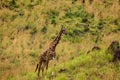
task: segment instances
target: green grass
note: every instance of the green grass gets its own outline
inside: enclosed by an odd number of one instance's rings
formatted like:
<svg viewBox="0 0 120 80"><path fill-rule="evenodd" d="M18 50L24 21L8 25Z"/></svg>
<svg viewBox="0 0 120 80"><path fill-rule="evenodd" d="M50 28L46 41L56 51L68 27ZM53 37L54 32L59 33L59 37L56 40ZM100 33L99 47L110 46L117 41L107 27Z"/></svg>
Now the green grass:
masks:
<svg viewBox="0 0 120 80"><path fill-rule="evenodd" d="M118 68L120 67L119 64L116 66L111 62L110 61L112 60L111 55L107 56L109 55L105 54L104 50L102 50L98 52L96 51L89 54L83 54L78 57L77 57L74 59L61 64L57 65L55 70L58 71L59 71L60 67L61 69L63 65L65 65L64 68L66 68L66 72L60 73L55 73L58 75L54 78L57 80L61 79L65 80L69 78L70 77L74 78L72 79L81 80L88 80L86 79L95 80L101 80L105 77L102 76L107 75L107 72L111 72L108 74L112 74L112 70L114 73L116 67L118 69L116 70L120 70ZM116 74L120 75L119 71L116 72L118 73ZM114 75L110 75L113 77L114 77ZM120 78L117 75L116 80L117 78L117 77ZM53 71L48 71L51 72Z"/></svg>

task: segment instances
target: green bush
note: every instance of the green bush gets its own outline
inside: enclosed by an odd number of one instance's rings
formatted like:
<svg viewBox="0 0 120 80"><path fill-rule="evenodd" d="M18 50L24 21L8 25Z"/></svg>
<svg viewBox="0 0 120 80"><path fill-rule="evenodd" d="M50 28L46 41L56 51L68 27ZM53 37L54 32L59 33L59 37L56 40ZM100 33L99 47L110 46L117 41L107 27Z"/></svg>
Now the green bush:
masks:
<svg viewBox="0 0 120 80"><path fill-rule="evenodd" d="M76 10L76 7L74 11L74 8L70 8L66 9L65 17L64 15L63 18L72 18L70 19L77 18L82 18L86 16L87 14L87 13L84 8L84 6L79 6L79 8L78 6Z"/></svg>
<svg viewBox="0 0 120 80"><path fill-rule="evenodd" d="M103 30L104 24L104 23L102 19L100 19L98 25L98 27L97 28L101 30L102 28Z"/></svg>
<svg viewBox="0 0 120 80"><path fill-rule="evenodd" d="M11 21L14 21L17 17L19 15L15 14L17 15L12 15L11 17Z"/></svg>
<svg viewBox="0 0 120 80"><path fill-rule="evenodd" d="M57 22L55 18L54 17L51 21L51 25L52 24L56 25Z"/></svg>
<svg viewBox="0 0 120 80"><path fill-rule="evenodd" d="M73 4L78 0L72 0L72 4Z"/></svg>
<svg viewBox="0 0 120 80"><path fill-rule="evenodd" d="M43 34L47 33L47 27L45 25L41 30L41 31Z"/></svg>
<svg viewBox="0 0 120 80"><path fill-rule="evenodd" d="M16 0L11 0L9 1L3 2L2 4L6 7L12 10L19 7L18 6L16 3Z"/></svg>
<svg viewBox="0 0 120 80"><path fill-rule="evenodd" d="M113 2L113 0L103 0L104 3L108 4L112 4Z"/></svg>
<svg viewBox="0 0 120 80"><path fill-rule="evenodd" d="M57 18L55 17L59 16L59 12L54 10L51 10L47 12L48 18L50 19Z"/></svg>
<svg viewBox="0 0 120 80"><path fill-rule="evenodd" d="M37 58L38 56L37 52L33 50L32 49L29 55L34 58Z"/></svg>
<svg viewBox="0 0 120 80"><path fill-rule="evenodd" d="M37 28L36 27L32 27L32 29L30 33L33 35L36 33L37 33Z"/></svg>
<svg viewBox="0 0 120 80"><path fill-rule="evenodd" d="M48 19L52 22L50 23L56 25L57 21L57 17L59 16L59 12L54 10L51 10L46 13L48 15Z"/></svg>

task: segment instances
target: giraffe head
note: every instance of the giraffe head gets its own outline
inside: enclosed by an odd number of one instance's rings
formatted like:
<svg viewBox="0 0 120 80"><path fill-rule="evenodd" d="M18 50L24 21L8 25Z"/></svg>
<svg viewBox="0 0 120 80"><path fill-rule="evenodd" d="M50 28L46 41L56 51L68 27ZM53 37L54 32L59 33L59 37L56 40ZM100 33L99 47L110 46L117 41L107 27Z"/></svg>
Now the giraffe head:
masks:
<svg viewBox="0 0 120 80"><path fill-rule="evenodd" d="M67 33L66 32L66 28L62 26L61 31L62 33L66 35Z"/></svg>

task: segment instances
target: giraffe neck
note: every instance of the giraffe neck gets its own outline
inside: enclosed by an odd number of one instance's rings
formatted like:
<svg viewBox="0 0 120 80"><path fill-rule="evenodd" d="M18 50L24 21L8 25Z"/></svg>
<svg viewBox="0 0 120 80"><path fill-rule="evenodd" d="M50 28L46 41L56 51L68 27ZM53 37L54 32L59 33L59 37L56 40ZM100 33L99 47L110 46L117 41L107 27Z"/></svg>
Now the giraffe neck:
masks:
<svg viewBox="0 0 120 80"><path fill-rule="evenodd" d="M61 30L58 35L54 40L51 45L52 45L52 48L55 49L61 38L62 34Z"/></svg>

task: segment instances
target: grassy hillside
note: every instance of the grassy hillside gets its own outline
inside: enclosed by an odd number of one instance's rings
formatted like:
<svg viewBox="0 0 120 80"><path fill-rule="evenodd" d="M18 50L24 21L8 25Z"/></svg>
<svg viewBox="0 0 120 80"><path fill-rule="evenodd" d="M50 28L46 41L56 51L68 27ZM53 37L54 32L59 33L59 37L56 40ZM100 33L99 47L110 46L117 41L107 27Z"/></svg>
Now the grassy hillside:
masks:
<svg viewBox="0 0 120 80"><path fill-rule="evenodd" d="M49 68L46 75L46 77L41 80L49 80L53 77L53 80L120 80L120 63L116 64L116 65L111 62L112 58L112 55L105 53L107 48L112 41L116 40L120 42L120 0L85 0L85 3L82 3L82 0L0 0L0 80L36 80L37 76L37 73L34 73L35 68L38 60L38 56L48 47L50 43L57 35L62 25L67 29L67 35L63 35L61 40L59 44L56 49L57 57L57 61L50 61ZM102 49L98 51L91 51L88 55L87 52L91 50L94 46L98 46ZM64 72L59 72L60 68L64 68L67 70ZM56 76L51 76L52 72L54 72ZM56 63L56 66L53 64Z"/></svg>

